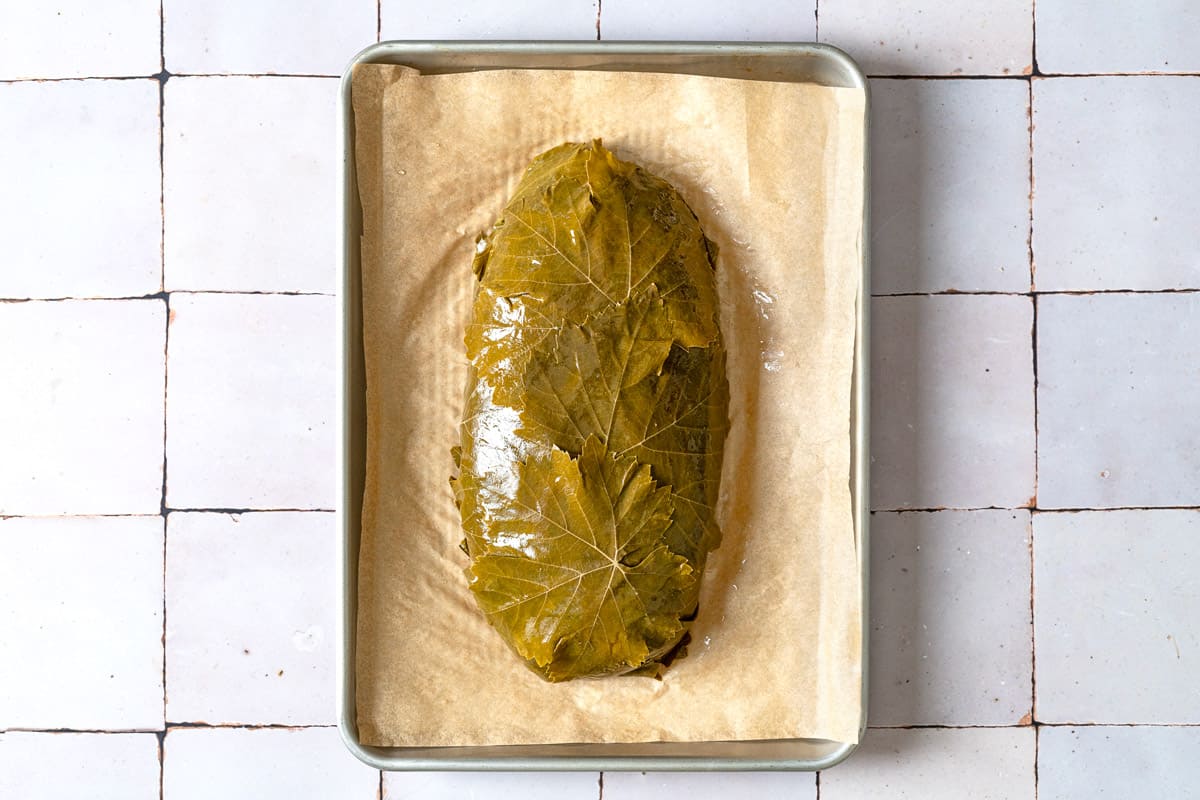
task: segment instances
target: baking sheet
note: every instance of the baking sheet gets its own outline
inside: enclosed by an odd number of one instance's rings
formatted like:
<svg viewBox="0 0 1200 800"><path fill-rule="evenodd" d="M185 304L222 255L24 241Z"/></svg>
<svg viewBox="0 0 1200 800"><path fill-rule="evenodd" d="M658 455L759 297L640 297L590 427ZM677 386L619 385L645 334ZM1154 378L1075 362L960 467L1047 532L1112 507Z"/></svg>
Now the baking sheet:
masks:
<svg viewBox="0 0 1200 800"><path fill-rule="evenodd" d="M856 741L860 719L860 595L848 483L850 387L862 212L862 92L805 85L654 74L502 71L425 77L405 68L363 65L354 77L359 180L364 206L363 281L367 381L368 457L360 565L357 683L359 739L370 745L436 745L587 741L690 741L803 737ZM594 137L679 186L720 248L724 328L730 346L731 428L721 509L725 541L711 560L691 651L661 682L634 677L549 686L522 667L477 613L461 575L458 520L446 482L465 378L461 339L473 286L469 266L474 237L492 222L530 157L556 143Z"/></svg>

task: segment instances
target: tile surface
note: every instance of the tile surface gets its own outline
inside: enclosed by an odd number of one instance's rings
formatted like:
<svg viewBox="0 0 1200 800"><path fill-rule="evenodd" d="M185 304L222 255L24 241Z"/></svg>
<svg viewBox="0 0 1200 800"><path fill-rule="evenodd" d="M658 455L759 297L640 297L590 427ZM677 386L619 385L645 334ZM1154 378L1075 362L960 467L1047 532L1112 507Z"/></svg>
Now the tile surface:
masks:
<svg viewBox="0 0 1200 800"><path fill-rule="evenodd" d="M270 512L232 515L208 513L173 513L168 516L166 665L167 671L167 720L173 722L300 724L334 724L334 661L338 646L336 635L338 531L333 513Z"/></svg>
<svg viewBox="0 0 1200 800"><path fill-rule="evenodd" d="M0 515L107 514L158 513L161 503L165 309L162 300L0 303L0 370L6 390L0 392L0 496Z"/></svg>
<svg viewBox="0 0 1200 800"><path fill-rule="evenodd" d="M160 65L159 30L159 0L109 0L101 4L88 0L59 0L53 3L12 1L0 4L0 79L125 76L150 75L158 72Z"/></svg>
<svg viewBox="0 0 1200 800"><path fill-rule="evenodd" d="M787 0L746 0L736 3L697 3L684 0L668 0L650 3L639 0L604 0L600 38L611 40L709 40L713 39L763 41L812 41L815 37L815 9L813 0L794 2Z"/></svg>
<svg viewBox="0 0 1200 800"><path fill-rule="evenodd" d="M1032 303L1029 298L1005 296L878 297L872 301L872 505L873 509L1016 507L1029 505L1034 491L1034 387L1032 369Z"/></svg>
<svg viewBox="0 0 1200 800"><path fill-rule="evenodd" d="M1161 72L1200 72L1200 6L1192 0L1156 0L1152 3L1134 4L1117 3L1098 6L1087 0L1038 0L1036 7L1037 31L1037 53L1039 68L1046 73Z"/></svg>
<svg viewBox="0 0 1200 800"><path fill-rule="evenodd" d="M1087 296L1048 296L1038 300L1039 376L1038 401L1039 429L1039 506L1043 508L1093 508L1135 506L1200 505L1200 460L1195 456L1200 438L1200 383L1194 378L1200 365L1200 294L1137 295L1106 294Z"/></svg>
<svg viewBox="0 0 1200 800"><path fill-rule="evenodd" d="M1018 81L872 80L872 292L877 294L948 291L1028 292L1030 288L1029 246L1030 172L1028 84Z"/></svg>
<svg viewBox="0 0 1200 800"><path fill-rule="evenodd" d="M604 773L604 800L648 800L667 797L686 797L692 800L715 800L738 797L787 798L791 800L816 800L816 782L814 773L771 772L767 773Z"/></svg>
<svg viewBox="0 0 1200 800"><path fill-rule="evenodd" d="M417 3L406 0L381 0L382 39L455 39L464 38L528 40L533 39L576 39L595 40L597 31L597 0L531 0L522 4L519 13L513 13L513 8L485 0L463 0L453 3Z"/></svg>
<svg viewBox="0 0 1200 800"><path fill-rule="evenodd" d="M1186 154L1196 153L1196 131L1200 126L1200 81L1193 77L1106 77L1035 80L1033 90L1035 179L1033 245L1038 290L1070 290L1200 288L1200 239L1194 222L1200 214L1200 184Z"/></svg>
<svg viewBox="0 0 1200 800"><path fill-rule="evenodd" d="M842 765L821 774L821 800L859 800L863 798L885 797L891 800L960 800L967 797L991 800L1031 800L1035 797L1034 774L1035 744L1033 727L1007 728L869 730L860 749Z"/></svg>
<svg viewBox="0 0 1200 800"><path fill-rule="evenodd" d="M1200 723L1200 693L1195 690L1193 660L1200 649L1200 599L1194 567L1200 555L1200 511L1155 510L1035 514L1034 521L1037 720L1058 723Z"/></svg>
<svg viewBox="0 0 1200 800"><path fill-rule="evenodd" d="M356 760L344 746L336 728L282 729L174 729L164 739L163 796L169 800L300 800L374 800L378 797L379 773Z"/></svg>
<svg viewBox="0 0 1200 800"><path fill-rule="evenodd" d="M7 145L0 149L0 178L7 187L0 194L0 242L4 242L3 265L0 269L0 298L139 296L158 292L161 284L161 239L158 113L159 89L156 80L67 81L0 84L0 139ZM0 60L6 48L0 42Z"/></svg>
<svg viewBox="0 0 1200 800"><path fill-rule="evenodd" d="M940 725L1016 725L1032 711L1032 621L1029 601L1031 556L1029 511L880 512L872 516L871 580L872 584L870 694L870 724L874 726Z"/></svg>
<svg viewBox="0 0 1200 800"><path fill-rule="evenodd" d="M594 772L540 773L532 781L529 773L399 772L383 773L383 800L408 800L415 797L424 800L517 800L596 800L599 793L599 774Z"/></svg>
<svg viewBox="0 0 1200 800"><path fill-rule="evenodd" d="M1185 798L1193 794L1200 783L1200 761L1194 757L1200 750L1200 728L1146 727L1043 727L1039 739L1039 800L1091 800L1098 797L1124 797Z"/></svg>
<svg viewBox="0 0 1200 800"><path fill-rule="evenodd" d="M325 78L234 77L184 78L172 78L165 87L164 174L164 254L166 287L171 290L279 291L334 292L340 202L337 183L337 81Z"/></svg>
<svg viewBox="0 0 1200 800"><path fill-rule="evenodd" d="M120 734L0 732L0 797L33 800L75 800L81 797L81 787L85 787L87 800L159 800L159 766L157 737L151 733Z"/></svg>
<svg viewBox="0 0 1200 800"><path fill-rule="evenodd" d="M332 509L335 503L335 402L337 383L334 367L337 304L335 298L319 296L176 295L172 296L169 356L167 443L168 466L167 503L172 508Z"/></svg>
<svg viewBox="0 0 1200 800"><path fill-rule="evenodd" d="M163 721L162 653L162 604L163 522L160 517L82 518L0 519L0 645L0 728L161 729Z"/></svg>
<svg viewBox="0 0 1200 800"><path fill-rule="evenodd" d="M355 53L377 39L377 6L375 0L344 0L334 3L321 0L210 0L200 3L183 0L163 0L163 10L166 66L173 73L275 73L340 75Z"/></svg>
<svg viewBox="0 0 1200 800"><path fill-rule="evenodd" d="M1030 74L1032 66L1032 0L962 0L953 4L930 0L822 0L818 12L818 31L820 41L837 45L852 55L869 75L1009 75Z"/></svg>

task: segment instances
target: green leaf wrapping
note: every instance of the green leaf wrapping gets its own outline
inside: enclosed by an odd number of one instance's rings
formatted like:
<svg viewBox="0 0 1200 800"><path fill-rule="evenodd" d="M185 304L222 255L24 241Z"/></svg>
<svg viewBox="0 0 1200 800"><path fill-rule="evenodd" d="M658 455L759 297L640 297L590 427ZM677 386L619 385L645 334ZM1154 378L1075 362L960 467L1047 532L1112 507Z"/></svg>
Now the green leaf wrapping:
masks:
<svg viewBox="0 0 1200 800"><path fill-rule="evenodd" d="M651 670L676 648L696 610L700 576L708 553L720 543L720 533L713 519L729 405L711 251L695 216L670 184L616 158L598 143L559 145L534 160L474 261L479 284L466 340L470 368L455 491L463 519L470 586L486 618L535 672L550 680Z"/></svg>

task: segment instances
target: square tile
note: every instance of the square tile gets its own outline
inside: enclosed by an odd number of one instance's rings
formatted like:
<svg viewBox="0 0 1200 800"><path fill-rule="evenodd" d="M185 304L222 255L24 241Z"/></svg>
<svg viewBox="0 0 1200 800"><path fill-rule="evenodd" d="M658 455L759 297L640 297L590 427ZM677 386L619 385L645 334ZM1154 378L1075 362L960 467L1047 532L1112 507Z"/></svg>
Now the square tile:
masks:
<svg viewBox="0 0 1200 800"><path fill-rule="evenodd" d="M702 773L633 773L612 772L604 774L604 800L658 800L665 797L686 797L692 800L722 800L726 798L760 797L765 798L787 798L791 800L817 800L816 777L814 773L763 772L731 773L710 772Z"/></svg>
<svg viewBox="0 0 1200 800"><path fill-rule="evenodd" d="M1029 86L1023 81L896 80L872 80L872 290L875 294L956 291L1029 292L1031 283L1029 254L1030 192Z"/></svg>
<svg viewBox="0 0 1200 800"><path fill-rule="evenodd" d="M338 647L336 634L338 534L334 514L317 512L281 512L230 514L173 512L168 517L166 590L167 602L166 658L167 678L167 720L173 722L280 724L332 724L336 721L334 695L334 663Z"/></svg>
<svg viewBox="0 0 1200 800"><path fill-rule="evenodd" d="M8 386L21 388L0 394L0 452L9 456L0 458L0 515L103 514L156 514L160 510L162 485L165 304L159 300L0 303L0 372Z"/></svg>
<svg viewBox="0 0 1200 800"><path fill-rule="evenodd" d="M1036 7L1037 31L1037 56L1040 71L1049 73L1145 72L1200 72L1200 6L1192 0L1157 0L1153 3L1135 4L1117 3L1104 5L1100 14L1096 5L1088 0L1038 0Z"/></svg>
<svg viewBox="0 0 1200 800"><path fill-rule="evenodd" d="M417 3L406 0L381 0L381 30L383 39L457 39L461 38L502 39L583 39L594 40L597 36L598 0L530 0L521 4L518 11L490 0L460 0L454 3Z"/></svg>
<svg viewBox="0 0 1200 800"><path fill-rule="evenodd" d="M882 513L872 515L871 581L872 585L870 692L870 724L874 726L943 725L1015 725L1032 714L1032 675L1031 556L1029 511L963 511Z"/></svg>
<svg viewBox="0 0 1200 800"><path fill-rule="evenodd" d="M165 87L164 169L164 279L169 290L209 290L331 292L335 290L340 204L336 175L338 157L336 95L338 82L327 78L213 77L205 78L172 78Z"/></svg>
<svg viewBox="0 0 1200 800"><path fill-rule="evenodd" d="M1034 491L1034 393L1032 343L1032 302L1028 297L944 295L876 298L872 302L872 505L873 509L1023 507L1031 504Z"/></svg>
<svg viewBox="0 0 1200 800"><path fill-rule="evenodd" d="M163 0L163 31L166 66L173 73L267 73L340 75L356 52L377 40L377 5L375 0L344 0L335 4L318 0L210 0L200 3L183 0Z"/></svg>
<svg viewBox="0 0 1200 800"><path fill-rule="evenodd" d="M962 0L953 4L930 0L824 0L818 7L818 40L842 47L871 75L1017 75L1032 73L1033 37L1033 0Z"/></svg>
<svg viewBox="0 0 1200 800"><path fill-rule="evenodd" d="M485 798L489 800L595 800L599 795L599 774L594 772L539 773L535 774L517 772L483 773L457 772L385 772L383 776L383 789L382 800L409 800L414 797L423 800L460 800L464 798Z"/></svg>
<svg viewBox="0 0 1200 800"><path fill-rule="evenodd" d="M160 20L158 0L108 0L101 4L88 0L59 0L53 3L13 1L0 4L0 79L124 76L149 76L160 70ZM0 109L8 103L0 100Z"/></svg>
<svg viewBox="0 0 1200 800"><path fill-rule="evenodd" d="M1200 761L1194 755L1200 751L1200 728L1174 727L1048 727L1041 728L1039 742L1038 800L1087 800L1098 797L1184 798L1193 795L1200 784Z"/></svg>
<svg viewBox="0 0 1200 800"><path fill-rule="evenodd" d="M1195 456L1200 439L1200 384L1195 377L1200 366L1200 294L1107 294L1083 296L1043 296L1038 299L1039 416L1038 497L1041 508L1094 508L1140 506L1190 506L1200 504L1200 460Z"/></svg>
<svg viewBox="0 0 1200 800"><path fill-rule="evenodd" d="M1035 796L1035 735L1033 727L1015 728L921 729L869 730L861 746L844 764L821 774L820 789L821 800L857 800L884 796L890 800L960 800L964 798L986 798L990 800L1032 800Z"/></svg>
<svg viewBox="0 0 1200 800"><path fill-rule="evenodd" d="M791 0L745 0L739 3L720 2L698 3L685 0L668 0L650 3L633 0L604 0L601 16L600 37L609 40L690 40L813 41L816 33L815 1L795 2Z"/></svg>
<svg viewBox="0 0 1200 800"><path fill-rule="evenodd" d="M163 552L163 520L159 517L0 518L0 647L0 728L160 729L163 722L162 650Z"/></svg>
<svg viewBox="0 0 1200 800"><path fill-rule="evenodd" d="M0 170L6 189L0 193L0 239L4 244L4 267L0 271L0 298L125 297L152 294L161 289L161 179L159 161L159 87L153 79L124 81L65 81L0 84ZM28 8L41 7L34 3L13 3Z"/></svg>
<svg viewBox="0 0 1200 800"><path fill-rule="evenodd" d="M75 800L81 796L81 787L85 787L87 800L158 800L160 774L157 737L151 733L120 734L0 732L0 797L45 800Z"/></svg>
<svg viewBox="0 0 1200 800"><path fill-rule="evenodd" d="M1101 77L1089 78L1038 79L1033 82L1035 193L1033 207L1033 248L1037 288L1042 291L1075 290L1200 288L1200 257L1197 253L1196 219L1200 214L1200 181L1196 181L1196 132L1200 125L1200 82L1193 77Z"/></svg>
<svg viewBox="0 0 1200 800"><path fill-rule="evenodd" d="M337 299L323 296L245 295L218 294L202 295L176 294L171 301L167 427L167 505L177 509L235 508L244 509L333 509L336 503L336 395L340 383L334 366L338 327Z"/></svg>
<svg viewBox="0 0 1200 800"><path fill-rule="evenodd" d="M1200 511L1154 510L1035 514L1034 519L1036 682L1036 719L1052 723L1200 723L1200 692L1195 691L1195 656L1200 650L1200 594L1196 590L1195 564L1200 557Z"/></svg>
<svg viewBox="0 0 1200 800"><path fill-rule="evenodd" d="M358 761L345 747L336 728L264 729L226 728L185 728L169 730L164 741L163 796L166 800L295 800L299 798L335 798L339 800L376 800L379 792L380 773Z"/></svg>

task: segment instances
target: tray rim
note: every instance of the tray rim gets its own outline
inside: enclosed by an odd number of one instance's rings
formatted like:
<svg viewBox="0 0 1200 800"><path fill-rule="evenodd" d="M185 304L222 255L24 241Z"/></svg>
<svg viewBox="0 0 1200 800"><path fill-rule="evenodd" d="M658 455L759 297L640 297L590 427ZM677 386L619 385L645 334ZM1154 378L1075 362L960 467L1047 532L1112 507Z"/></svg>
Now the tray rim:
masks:
<svg viewBox="0 0 1200 800"><path fill-rule="evenodd" d="M339 89L339 147L342 156L339 173L342 200L338 347L341 390L338 394L337 419L341 421L337 463L340 502L336 512L340 549L341 605L336 636L341 646L336 665L337 725L345 746L359 759L373 768L390 771L450 770L459 771L818 771L840 764L858 748L867 730L869 686L869 512L870 172L870 86L860 67L843 51L826 43L757 42L438 40L385 40L366 47L352 58L341 77ZM851 483L862 602L861 649L861 717L858 743L806 740L829 745L829 751L816 758L753 758L669 755L615 756L611 755L477 756L448 755L444 758L404 755L405 748L369 748L357 738L354 677L357 591L357 514L346 512L363 498L354 497L349 473L354 445L349 396L354 365L353 347L361 348L361 311L352 302L357 296L358 241L351 233L361 221L355 172L351 77L356 65L366 63L397 63L401 57L463 55L577 55L650 56L803 57L827 61L864 97L863 181L863 214L860 235L861 278L856 304L857 321L851 394ZM384 755L371 751L384 749L400 752Z"/></svg>

